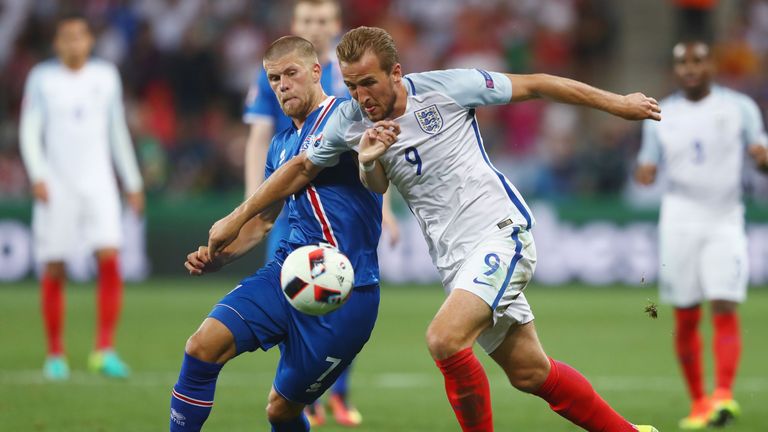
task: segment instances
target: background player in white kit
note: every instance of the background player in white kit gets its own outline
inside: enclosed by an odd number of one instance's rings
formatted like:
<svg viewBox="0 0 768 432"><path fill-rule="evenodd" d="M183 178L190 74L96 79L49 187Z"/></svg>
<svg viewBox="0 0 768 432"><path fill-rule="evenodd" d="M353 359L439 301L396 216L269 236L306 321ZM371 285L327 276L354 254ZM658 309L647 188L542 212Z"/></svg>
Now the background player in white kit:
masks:
<svg viewBox="0 0 768 432"><path fill-rule="evenodd" d="M111 159L113 159L127 196L128 203L135 212L142 213L144 205L143 186L124 116L120 76L116 68L107 62L89 58L94 41L86 19L78 14L59 19L55 33L54 48L58 58L34 66L27 79L21 115L20 133L22 154L32 186L34 199L33 226L37 260L44 264L41 286L42 309L48 346L44 374L51 379L65 379L70 375L62 339L64 303L63 287L66 276L64 262L76 245L84 243L95 252L98 263L98 316L95 348L89 359L89 368L111 377L126 377L130 371L114 351L114 335L122 302L122 282L118 265L118 252L121 242L121 224L119 195Z"/></svg>
<svg viewBox="0 0 768 432"><path fill-rule="evenodd" d="M743 160L746 152L761 168L766 169L766 136L760 112L755 102L745 95L712 83L714 68L709 46L703 42L680 42L673 48L674 68L681 90L660 102L666 116L662 123L645 122L636 176L640 183L649 184L655 181L658 164L663 164L667 182L662 202L659 227L660 251L660 300L674 305L676 322L675 341L676 351L692 401L691 413L679 422L682 429L704 429L710 423L720 425L740 412L733 398L732 388L741 349L737 305L745 299L748 279L744 208L741 197ZM711 303L714 332L713 343L716 371L715 390L710 398L705 395L702 373L702 343L698 328L701 315L700 304L706 300Z"/></svg>
<svg viewBox="0 0 768 432"><path fill-rule="evenodd" d="M545 75L508 75L476 70L460 70L417 73L403 77L392 37L382 29L361 27L346 33L337 48L342 74L354 100L344 104L329 120L322 140L281 167L245 203L210 229L209 249L213 255L236 237L241 227L270 204L300 189L324 167L336 164L339 155L351 147L359 151L362 179L371 189L381 193L392 180L419 221L444 284L452 291L426 331L429 349L445 378L447 396L464 431L493 431L489 386L484 370L471 349L476 340L504 370L515 388L543 397L556 412L589 431L655 431L651 426L634 427L605 403L581 374L564 364L548 358L539 343L532 320L533 315L522 291L532 276L536 257L530 230L534 221L523 199L509 181L491 165L484 150L474 112L475 106L513 102L541 97L598 108L629 119L661 119L656 101L638 93L621 97L572 80Z"/></svg>

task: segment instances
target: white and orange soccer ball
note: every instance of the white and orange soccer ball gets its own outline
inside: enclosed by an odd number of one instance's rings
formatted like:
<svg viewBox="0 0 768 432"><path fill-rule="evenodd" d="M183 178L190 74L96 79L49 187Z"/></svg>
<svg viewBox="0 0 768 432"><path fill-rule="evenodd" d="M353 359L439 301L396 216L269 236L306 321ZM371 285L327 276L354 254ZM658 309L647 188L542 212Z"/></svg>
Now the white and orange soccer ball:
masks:
<svg viewBox="0 0 768 432"><path fill-rule="evenodd" d="M345 303L350 296L354 283L354 270L348 258L337 249L328 245L321 244L304 246L295 250L288 256L283 264L281 272L281 286L284 294L293 307L306 314L320 316L337 309Z"/></svg>

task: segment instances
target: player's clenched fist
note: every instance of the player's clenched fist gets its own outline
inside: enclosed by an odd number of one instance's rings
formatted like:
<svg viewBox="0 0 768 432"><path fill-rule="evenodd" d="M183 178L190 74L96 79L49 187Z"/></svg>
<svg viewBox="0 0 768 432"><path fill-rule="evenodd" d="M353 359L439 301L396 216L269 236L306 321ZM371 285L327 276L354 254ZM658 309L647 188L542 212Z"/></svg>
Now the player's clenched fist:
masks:
<svg viewBox="0 0 768 432"><path fill-rule="evenodd" d="M392 145L397 141L400 130L399 124L393 121L386 120L377 122L370 128L366 130L361 138L359 148L359 154L358 158L361 163L366 164L377 159Z"/></svg>
<svg viewBox="0 0 768 432"><path fill-rule="evenodd" d="M615 113L619 116L628 120L641 120L650 119L660 121L661 119L661 110L656 99L648 97L641 93L634 93L623 96L623 106Z"/></svg>
<svg viewBox="0 0 768 432"><path fill-rule="evenodd" d="M223 264L220 259L216 259L210 260L208 252L208 248L205 246L200 246L197 250L188 254L184 265L191 275L196 276L200 276L206 273L216 272L222 268Z"/></svg>

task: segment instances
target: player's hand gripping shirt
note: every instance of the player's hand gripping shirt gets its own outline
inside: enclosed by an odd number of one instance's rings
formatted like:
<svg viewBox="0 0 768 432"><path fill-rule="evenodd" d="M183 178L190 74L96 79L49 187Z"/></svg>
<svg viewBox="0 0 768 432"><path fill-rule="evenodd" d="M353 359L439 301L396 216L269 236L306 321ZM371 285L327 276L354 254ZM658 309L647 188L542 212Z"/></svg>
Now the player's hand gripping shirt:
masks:
<svg viewBox="0 0 768 432"><path fill-rule="evenodd" d="M748 96L719 86L713 86L709 95L700 101L689 101L680 92L666 98L660 104L665 117L662 122L645 121L643 128L643 143L638 159L640 164L663 165L668 179L661 209L661 223L686 223L693 222L742 224L744 211L741 197L742 166L746 147L750 145L766 145L766 134L758 107Z"/></svg>
<svg viewBox="0 0 768 432"><path fill-rule="evenodd" d="M21 149L31 182L44 181L64 182L76 190L89 190L115 187L111 158L112 156L125 189L132 192L141 190L142 182L134 155L125 119L120 78L117 69L108 62L91 59L80 70L72 71L56 60L47 61L34 67L26 80L20 127Z"/></svg>
<svg viewBox="0 0 768 432"><path fill-rule="evenodd" d="M474 111L477 106L508 103L512 95L511 81L502 74L472 69L438 71L410 74L402 79L408 94L405 114L394 120L400 124L401 130L398 141L379 158L388 177L405 199L420 224L435 264L443 274L462 262L468 252L485 238L507 224L529 229L534 223L530 210L519 193L507 178L492 166L485 151ZM331 166L339 162L339 156L351 148L356 149L363 132L374 124L363 114L357 102L351 101L342 104L326 126L322 142L316 142L308 151L308 158L318 166Z"/></svg>
<svg viewBox="0 0 768 432"><path fill-rule="evenodd" d="M290 230L287 239L282 239L276 258L281 261L292 251L300 246L324 242L336 247L349 258L355 271L355 287L375 284L379 282L377 247L381 232L382 196L366 189L360 182L355 154L348 150L338 157L338 164L332 168L323 170L306 188L286 200ZM265 176L271 175L279 166L321 140L331 114L344 103L340 99L331 96L307 118L300 131L294 125L274 136L267 156Z"/></svg>

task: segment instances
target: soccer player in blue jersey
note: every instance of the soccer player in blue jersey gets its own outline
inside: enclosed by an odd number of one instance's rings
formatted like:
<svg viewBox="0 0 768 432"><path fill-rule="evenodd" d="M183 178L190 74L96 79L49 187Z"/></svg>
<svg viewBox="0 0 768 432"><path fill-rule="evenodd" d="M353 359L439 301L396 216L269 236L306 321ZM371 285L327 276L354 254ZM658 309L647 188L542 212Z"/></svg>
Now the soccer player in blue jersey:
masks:
<svg viewBox="0 0 768 432"><path fill-rule="evenodd" d="M385 30L361 26L344 34L336 50L343 76L354 100L343 103L328 121L321 140L275 172L247 201L210 229L208 251L214 257L253 219L272 203L300 190L326 167L334 167L351 148L358 151L360 177L368 187L382 193L392 182L403 196L421 226L433 260L450 294L429 326L426 337L428 348L444 378L447 397L464 432L492 432L493 428L488 379L472 348L476 341L504 371L513 387L543 398L555 412L591 432L657 432L651 425L635 426L618 414L576 369L548 357L539 342L530 305L523 292L535 271L536 253L531 229L535 222L524 200L508 179L494 168L485 152L474 109L478 106L519 102L539 97L596 108L627 119L661 119L657 102L640 93L621 96L570 79L541 74L517 75L470 69L403 74L394 42Z"/></svg>
<svg viewBox="0 0 768 432"><path fill-rule="evenodd" d="M243 117L244 122L250 125L250 132L246 148L245 163L245 197L250 196L263 181L267 154L273 135L291 127L292 121L283 111L279 102L272 90L265 71L261 69L247 95ZM335 43L341 31L341 7L337 0L299 0L294 5L291 26L291 33L310 41L315 47L322 70L320 82L325 93L332 96L348 98L349 94L343 80L335 53ZM350 366L338 379L331 389L328 402L336 422L345 426L358 426L362 421L362 416L348 401L348 379L352 368ZM283 211L275 222L266 239L266 256L268 260L274 257L283 239L287 238L290 231L287 212ZM383 222L384 227L389 233L393 243L397 241L398 231L396 220L388 204L389 194L384 197ZM322 404L318 403L308 407L307 414L311 425L322 425L325 421L325 414Z"/></svg>
<svg viewBox="0 0 768 432"><path fill-rule="evenodd" d="M357 159L352 151L342 156L340 164L322 174L286 200L291 231L272 260L255 274L247 278L215 305L213 310L187 342L179 379L171 393L170 431L199 431L211 411L216 381L222 367L230 359L246 351L267 350L279 344L281 356L267 406L267 416L273 431L308 431L310 426L303 412L305 406L314 402L347 367L369 338L376 319L379 300L377 244L381 233L381 195L368 191L362 184L357 173ZM295 36L287 36L274 42L265 53L264 65L270 84L284 111L293 121L291 126L274 137L267 158L265 176L320 140L326 121L341 103L338 98L326 95L320 85L321 69L311 42ZM298 246L325 242L340 249L350 260L355 270L355 289L344 307L320 317L301 314L289 304L280 287L280 270L286 256ZM209 273L244 254L263 239L283 206L280 201L248 222L239 235L223 252L211 259L205 246L188 255L185 266L193 276Z"/></svg>

